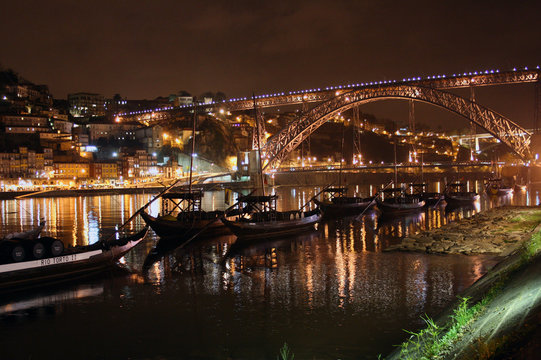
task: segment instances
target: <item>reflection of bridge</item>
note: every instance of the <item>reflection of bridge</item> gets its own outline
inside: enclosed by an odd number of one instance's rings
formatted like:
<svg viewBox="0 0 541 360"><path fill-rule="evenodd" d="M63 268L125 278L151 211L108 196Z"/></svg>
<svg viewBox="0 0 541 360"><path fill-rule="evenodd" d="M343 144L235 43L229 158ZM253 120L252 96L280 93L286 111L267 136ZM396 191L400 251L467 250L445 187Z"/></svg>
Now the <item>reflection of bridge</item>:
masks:
<svg viewBox="0 0 541 360"><path fill-rule="evenodd" d="M449 89L472 88L472 93L475 87L525 83L536 83L536 109L540 107L539 67L534 70L525 69L502 72L495 70L480 72L436 76L407 78L400 81L384 81L336 86L283 93L256 96L255 100L250 98L230 99L220 103L213 103L200 105L206 111L215 111L219 109L238 111L253 109L254 101L260 108L313 103L314 107L302 113L300 117L267 141L263 148L267 161L266 168L275 167L293 150L298 146L314 131L325 122L339 113L369 102L390 99L406 99L420 101L438 106L460 115L481 127L508 146L521 158L526 160L531 158L530 144L532 135L520 126L499 114L477 103L473 98L469 99L445 91ZM176 108L156 109L126 114L119 114L119 117L142 121L152 122L173 120L192 110L193 106L184 106ZM537 129L537 118L541 112L537 110L535 124Z"/></svg>

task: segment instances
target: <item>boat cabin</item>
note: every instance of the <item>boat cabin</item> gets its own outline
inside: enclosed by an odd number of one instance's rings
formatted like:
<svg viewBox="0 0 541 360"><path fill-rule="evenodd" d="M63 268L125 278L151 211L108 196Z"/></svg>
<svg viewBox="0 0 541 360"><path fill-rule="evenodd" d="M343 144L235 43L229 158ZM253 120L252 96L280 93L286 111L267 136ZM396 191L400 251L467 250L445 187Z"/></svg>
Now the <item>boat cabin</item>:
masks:
<svg viewBox="0 0 541 360"><path fill-rule="evenodd" d="M412 194L422 194L426 192L427 184L425 183L410 183L408 186Z"/></svg>
<svg viewBox="0 0 541 360"><path fill-rule="evenodd" d="M347 194L347 187L330 187L324 190L323 189L323 193L328 195L331 200L334 198L343 197Z"/></svg>
<svg viewBox="0 0 541 360"><path fill-rule="evenodd" d="M246 196L242 196L238 198L239 209L248 208L255 212L276 212L276 203L278 196L276 195L250 195Z"/></svg>
<svg viewBox="0 0 541 360"><path fill-rule="evenodd" d="M464 183L451 183L453 184L448 184L446 188L447 192L455 193L466 192L467 192L467 185Z"/></svg>
<svg viewBox="0 0 541 360"><path fill-rule="evenodd" d="M382 200L393 198L405 197L405 189L400 187L395 187L397 188L391 188L382 190L381 192L381 196Z"/></svg>
<svg viewBox="0 0 541 360"><path fill-rule="evenodd" d="M162 210L164 214L170 214L177 210L181 213L186 212L192 212L201 211L201 200L203 196L203 192L199 190L188 192L189 191L174 192L169 192L163 195L162 196Z"/></svg>

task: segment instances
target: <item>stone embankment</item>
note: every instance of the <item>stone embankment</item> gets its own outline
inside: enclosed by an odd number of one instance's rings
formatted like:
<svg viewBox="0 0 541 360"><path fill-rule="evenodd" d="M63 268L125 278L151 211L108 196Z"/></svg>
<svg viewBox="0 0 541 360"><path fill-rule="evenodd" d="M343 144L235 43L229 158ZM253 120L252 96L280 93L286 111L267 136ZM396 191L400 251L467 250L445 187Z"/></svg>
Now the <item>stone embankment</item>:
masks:
<svg viewBox="0 0 541 360"><path fill-rule="evenodd" d="M400 244L388 247L384 251L412 251L442 254L490 254L505 256L517 249L525 240L529 239L533 230L537 224L536 220L540 212L538 207L514 207L508 206L493 209L477 214L470 218L450 223L440 228L427 231L404 238Z"/></svg>

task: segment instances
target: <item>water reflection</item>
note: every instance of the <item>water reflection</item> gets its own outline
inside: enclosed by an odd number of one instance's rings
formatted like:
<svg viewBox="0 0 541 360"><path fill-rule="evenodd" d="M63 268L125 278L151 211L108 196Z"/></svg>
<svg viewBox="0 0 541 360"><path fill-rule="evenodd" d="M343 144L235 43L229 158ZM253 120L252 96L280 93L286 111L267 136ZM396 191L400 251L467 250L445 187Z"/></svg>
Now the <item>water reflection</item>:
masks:
<svg viewBox="0 0 541 360"><path fill-rule="evenodd" d="M42 233L62 240L66 245L86 245L95 243L103 236L108 235L137 209L149 201L152 195L119 195L115 196L76 197L56 198L43 198L12 200L0 200L2 211L0 215L1 223L1 234L28 230L35 226L41 217L46 220L46 225ZM142 219L137 218L127 226L126 230L133 231L144 226Z"/></svg>
<svg viewBox="0 0 541 360"><path fill-rule="evenodd" d="M141 272L150 252L155 251L158 238L151 236L126 256L122 261L137 273L104 278L84 284L97 293L86 296L46 296L37 302L28 301L41 309L53 307L54 323L77 332L78 341L65 344L66 353L75 357L80 348L93 348L96 334L105 329L115 335L115 345L105 349L111 358L236 358L267 359L276 357L277 349L287 340L298 358L346 359L377 358L377 353L386 353L404 338L403 328L413 329L422 325L421 314L436 315L464 289L485 273L497 260L486 256L437 256L418 253L384 253L383 249L414 233L435 228L496 206L507 204L527 205L539 198L537 188L515 194L511 198L494 201L483 194L480 202L470 207L435 207L415 214L384 219L374 210L362 216L322 222L317 230L295 237L268 241L240 242L232 235L191 242L185 248L163 252ZM111 232L141 206L151 199L153 194L71 198L8 200L0 201L2 233L27 230L44 217L48 220L44 233L78 244L90 243ZM6 324L0 328L0 338L15 339L36 358L53 356L49 349L32 341L38 334L45 339L43 343L54 340L54 335L44 331L52 326L52 320L39 318L31 326ZM278 206L280 210L294 209L310 198L322 188L284 188L273 189L280 196ZM223 190L204 195L203 209L223 206ZM145 341L132 341L133 329L153 329L142 336ZM355 190L364 196L376 190L376 185L361 185ZM161 212L160 204L157 200L148 209L154 216ZM140 229L144 223L137 217L128 230ZM6 358L13 356L8 348ZM73 324L87 324L75 328Z"/></svg>
<svg viewBox="0 0 541 360"><path fill-rule="evenodd" d="M0 316L17 313L19 313L33 309L52 306L59 303L62 303L77 299L82 299L88 297L92 297L102 295L104 292L103 284L86 284L66 289L61 289L57 291L49 291L36 294L19 296L14 299L4 300L0 299Z"/></svg>

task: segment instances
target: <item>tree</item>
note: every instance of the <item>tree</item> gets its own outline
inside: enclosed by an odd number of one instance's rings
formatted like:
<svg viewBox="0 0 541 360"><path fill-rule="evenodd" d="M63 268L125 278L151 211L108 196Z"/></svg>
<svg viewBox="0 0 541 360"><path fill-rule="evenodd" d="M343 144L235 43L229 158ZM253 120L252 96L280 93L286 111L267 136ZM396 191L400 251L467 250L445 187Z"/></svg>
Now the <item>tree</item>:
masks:
<svg viewBox="0 0 541 360"><path fill-rule="evenodd" d="M215 94L214 101L218 102L222 102L222 101L226 100L226 96L224 92L219 91Z"/></svg>
<svg viewBox="0 0 541 360"><path fill-rule="evenodd" d="M215 94L213 92L209 91L208 91L201 94L200 98L204 99L205 98L214 98Z"/></svg>
<svg viewBox="0 0 541 360"><path fill-rule="evenodd" d="M233 136L230 130L224 123L208 118L203 121L199 127L199 134L196 139L196 152L206 158L213 161L218 165L222 166L226 166L226 160L228 156L236 155L238 149L233 140ZM184 148L191 149L191 144L189 144Z"/></svg>

